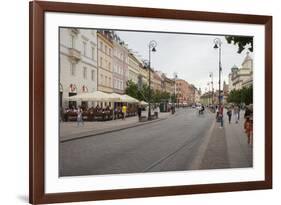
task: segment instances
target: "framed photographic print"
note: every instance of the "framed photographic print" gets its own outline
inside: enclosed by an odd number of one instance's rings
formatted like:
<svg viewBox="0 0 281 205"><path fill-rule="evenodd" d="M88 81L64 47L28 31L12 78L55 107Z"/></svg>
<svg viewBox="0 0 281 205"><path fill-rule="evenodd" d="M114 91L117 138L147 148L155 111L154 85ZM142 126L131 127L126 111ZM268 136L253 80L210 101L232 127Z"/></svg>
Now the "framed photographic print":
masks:
<svg viewBox="0 0 281 205"><path fill-rule="evenodd" d="M264 189L272 189L272 16L267 16L146 8L34 1L30 3L30 203L36 204L158 196Z"/></svg>

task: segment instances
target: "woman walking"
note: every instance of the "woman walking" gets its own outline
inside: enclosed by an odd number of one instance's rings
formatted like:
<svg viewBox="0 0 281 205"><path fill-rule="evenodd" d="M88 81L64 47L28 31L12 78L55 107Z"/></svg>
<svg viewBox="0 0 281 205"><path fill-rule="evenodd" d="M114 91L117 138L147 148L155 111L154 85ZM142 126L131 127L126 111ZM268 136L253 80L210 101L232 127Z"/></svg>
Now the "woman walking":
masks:
<svg viewBox="0 0 281 205"><path fill-rule="evenodd" d="M232 111L232 107L229 107L227 111L228 118L229 122L229 125L231 123Z"/></svg>
<svg viewBox="0 0 281 205"><path fill-rule="evenodd" d="M239 119L239 109L238 105L235 105L234 110L235 123L238 123Z"/></svg>

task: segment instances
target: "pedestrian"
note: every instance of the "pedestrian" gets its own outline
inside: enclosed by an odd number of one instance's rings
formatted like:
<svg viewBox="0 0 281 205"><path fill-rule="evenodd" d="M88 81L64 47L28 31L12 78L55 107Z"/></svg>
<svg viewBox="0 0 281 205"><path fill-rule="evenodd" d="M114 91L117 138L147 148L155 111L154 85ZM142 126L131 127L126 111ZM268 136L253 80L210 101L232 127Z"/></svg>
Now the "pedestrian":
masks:
<svg viewBox="0 0 281 205"><path fill-rule="evenodd" d="M216 119L218 123L219 121L219 109L217 105L216 107Z"/></svg>
<svg viewBox="0 0 281 205"><path fill-rule="evenodd" d="M253 128L253 119L249 116L247 116L245 120L244 127L247 138L247 140L248 144L252 144Z"/></svg>
<svg viewBox="0 0 281 205"><path fill-rule="evenodd" d="M240 119L240 115L241 107L240 109L241 105L238 105L238 122Z"/></svg>
<svg viewBox="0 0 281 205"><path fill-rule="evenodd" d="M228 118L229 122L229 125L231 123L232 111L232 107L229 107L227 111Z"/></svg>
<svg viewBox="0 0 281 205"><path fill-rule="evenodd" d="M252 105L248 105L250 106L247 106L245 111L244 118L245 118L244 127L247 138L248 144L252 144L253 142L253 114Z"/></svg>
<svg viewBox="0 0 281 205"><path fill-rule="evenodd" d="M82 113L83 115L83 111L81 107L78 107L77 114L77 126L79 126L80 122L83 126L84 125L83 118Z"/></svg>
<svg viewBox="0 0 281 205"><path fill-rule="evenodd" d="M126 116L127 108L125 104L122 106L122 110L123 120L125 120Z"/></svg>
<svg viewBox="0 0 281 205"><path fill-rule="evenodd" d="M160 111L160 109L158 105L157 104L156 111L156 118L158 118Z"/></svg>
<svg viewBox="0 0 281 205"><path fill-rule="evenodd" d="M235 104L234 109L233 113L234 111L235 123L238 123L239 119L239 109L238 105L236 105Z"/></svg>
<svg viewBox="0 0 281 205"><path fill-rule="evenodd" d="M219 117L221 125L220 128L223 128L223 106L222 104L219 108Z"/></svg>
<svg viewBox="0 0 281 205"><path fill-rule="evenodd" d="M142 108L140 104L138 107L138 117L140 121L141 118Z"/></svg>

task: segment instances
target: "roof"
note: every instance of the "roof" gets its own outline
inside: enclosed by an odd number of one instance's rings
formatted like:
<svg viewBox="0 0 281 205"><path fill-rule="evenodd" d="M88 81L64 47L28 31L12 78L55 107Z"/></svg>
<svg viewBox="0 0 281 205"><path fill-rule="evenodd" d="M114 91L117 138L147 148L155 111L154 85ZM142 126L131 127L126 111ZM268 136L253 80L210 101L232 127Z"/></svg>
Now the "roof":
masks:
<svg viewBox="0 0 281 205"><path fill-rule="evenodd" d="M231 69L232 73L233 72L236 70L238 70L238 67L235 65L233 65Z"/></svg>
<svg viewBox="0 0 281 205"><path fill-rule="evenodd" d="M253 60L249 53L250 52L247 52L246 57L245 57L243 62L242 65L249 61L252 61Z"/></svg>

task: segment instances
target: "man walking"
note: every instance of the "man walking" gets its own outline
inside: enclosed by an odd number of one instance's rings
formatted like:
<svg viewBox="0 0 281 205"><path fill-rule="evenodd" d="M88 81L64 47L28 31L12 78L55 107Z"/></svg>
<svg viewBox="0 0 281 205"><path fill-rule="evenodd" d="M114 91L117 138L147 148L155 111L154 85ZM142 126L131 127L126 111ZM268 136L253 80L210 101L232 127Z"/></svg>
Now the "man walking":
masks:
<svg viewBox="0 0 281 205"><path fill-rule="evenodd" d="M122 106L122 107L123 120L125 120L126 116L126 114L127 108L125 104Z"/></svg>
<svg viewBox="0 0 281 205"><path fill-rule="evenodd" d="M141 118L141 116L142 108L140 104L138 107L138 115L139 121Z"/></svg>
<svg viewBox="0 0 281 205"><path fill-rule="evenodd" d="M227 111L228 118L229 122L229 125L231 123L232 111L232 107L229 107Z"/></svg>

